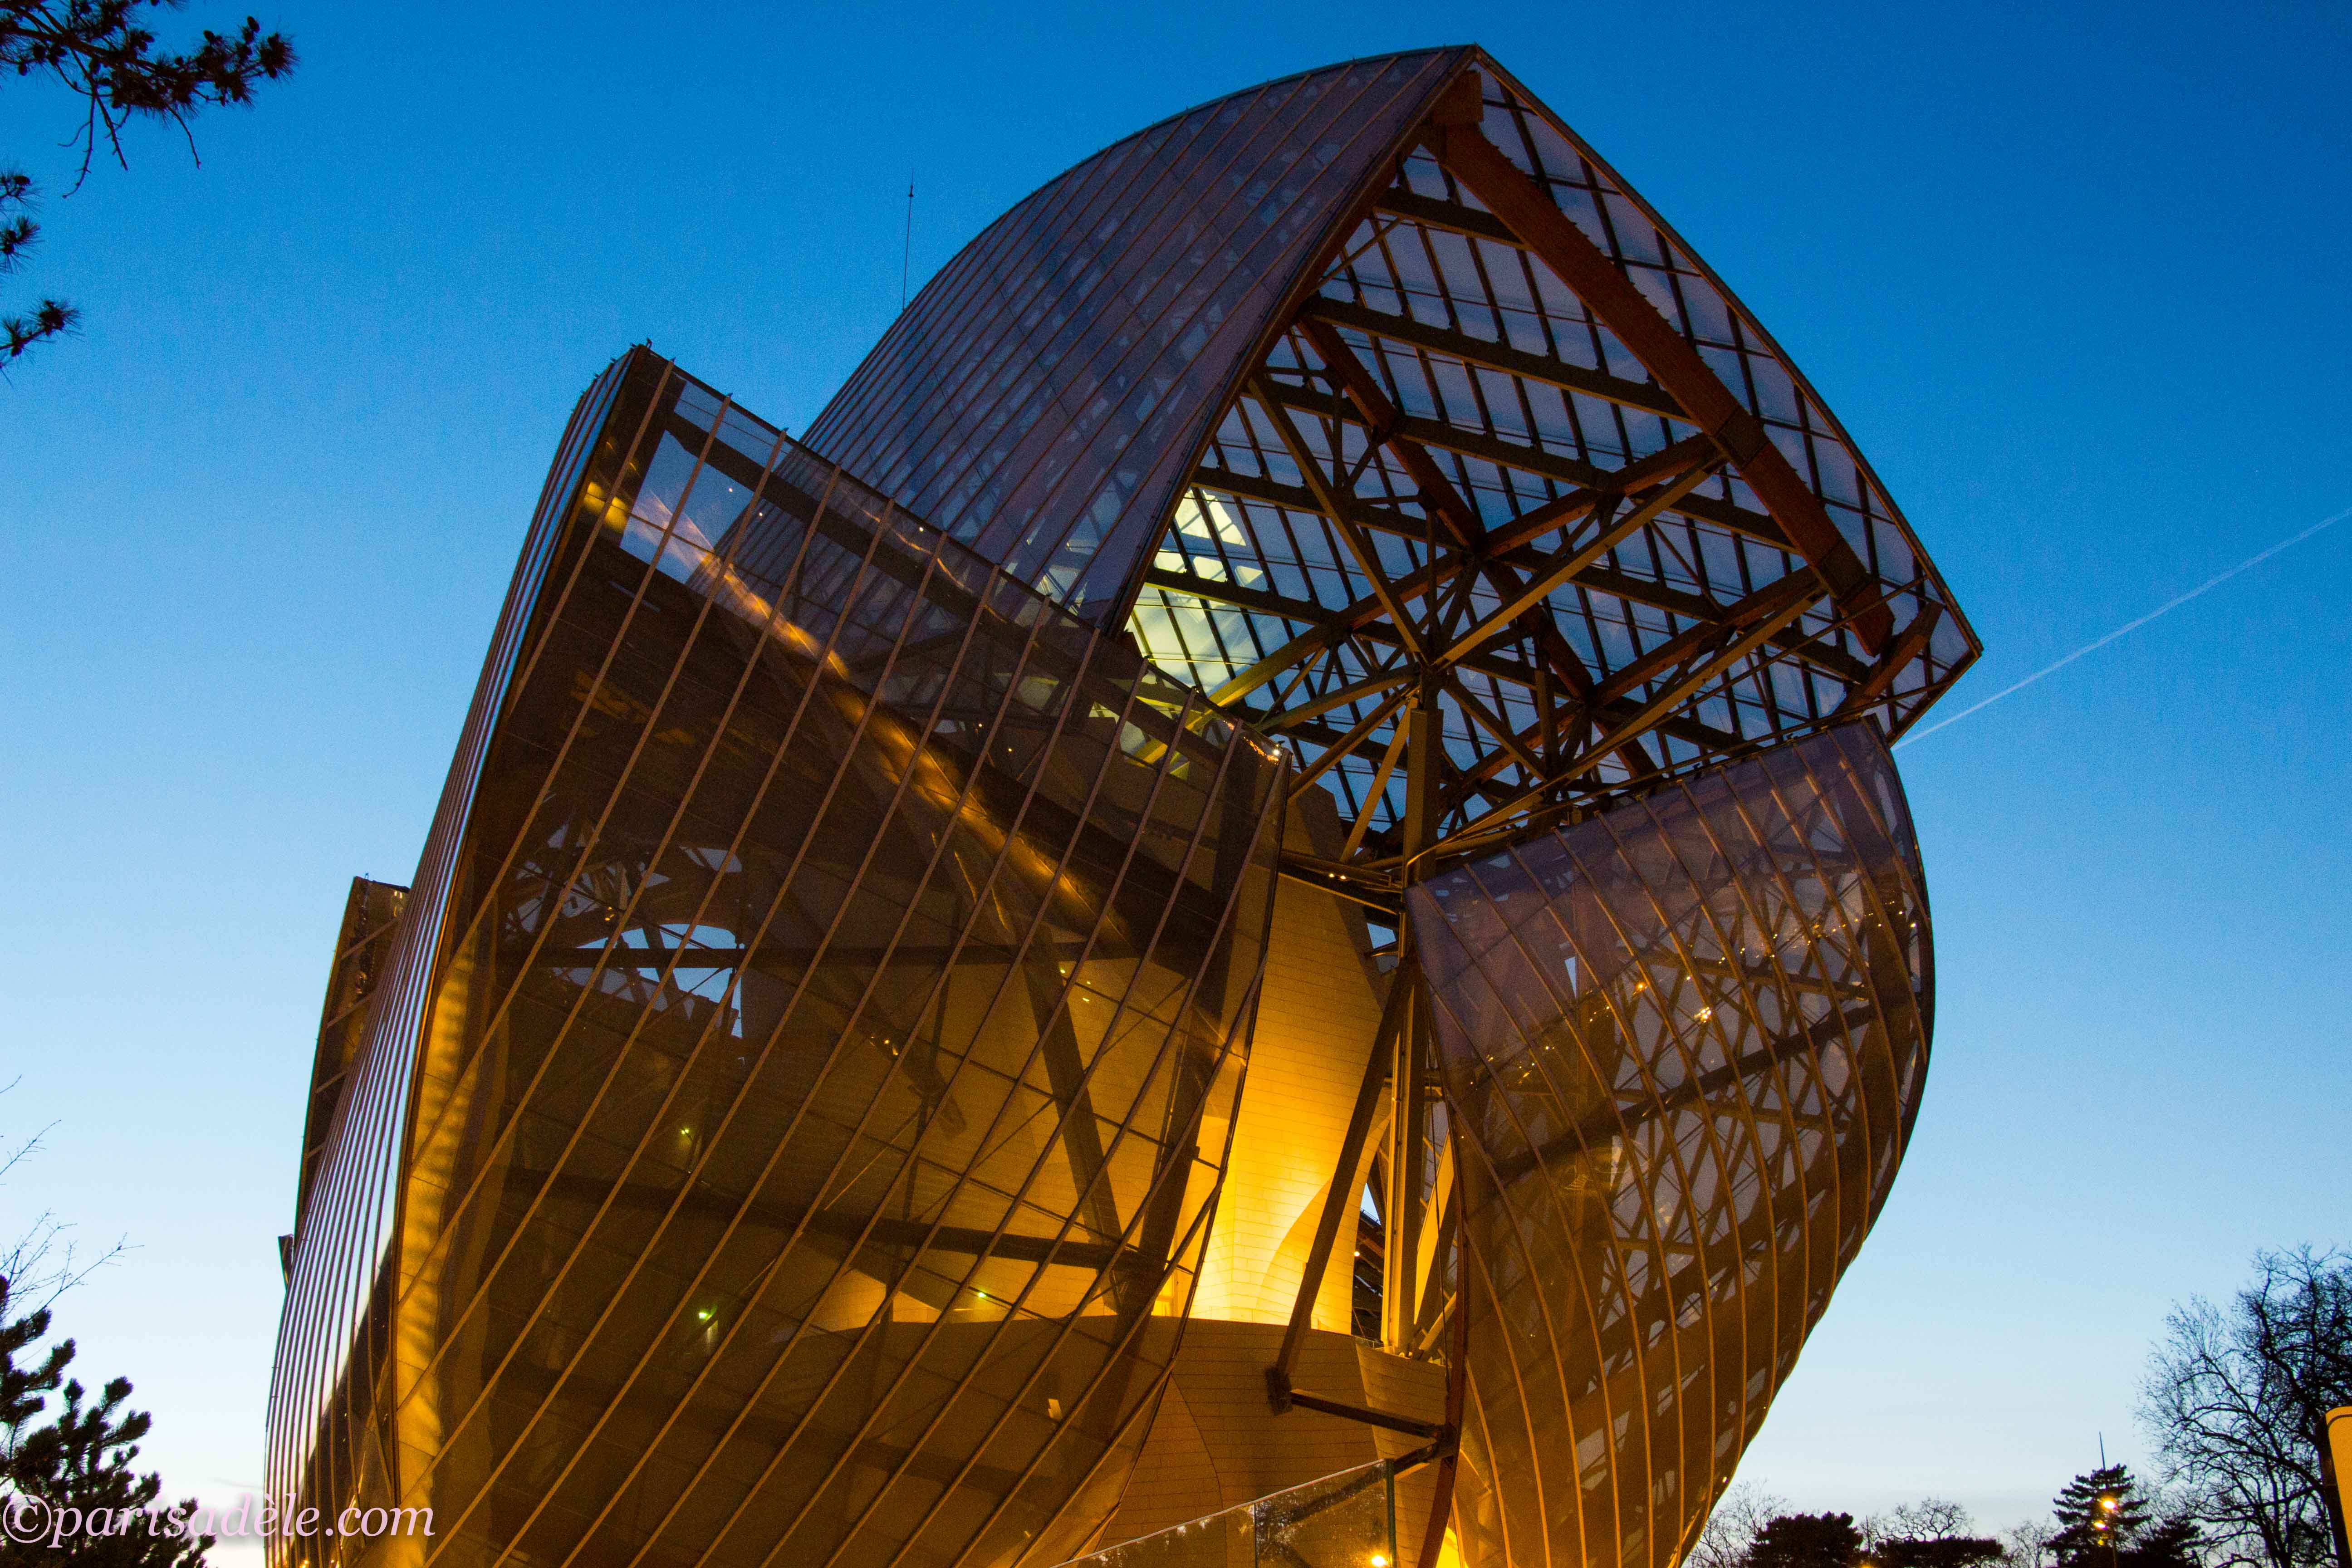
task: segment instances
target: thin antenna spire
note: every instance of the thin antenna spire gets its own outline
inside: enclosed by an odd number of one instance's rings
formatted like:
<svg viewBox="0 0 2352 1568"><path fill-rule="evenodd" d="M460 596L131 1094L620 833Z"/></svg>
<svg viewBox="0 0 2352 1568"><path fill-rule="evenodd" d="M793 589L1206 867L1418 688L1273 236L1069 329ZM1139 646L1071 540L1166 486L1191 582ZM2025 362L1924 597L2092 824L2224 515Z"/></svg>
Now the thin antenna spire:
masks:
<svg viewBox="0 0 2352 1568"><path fill-rule="evenodd" d="M910 170L905 231L905 239L902 250L902 274L901 304L902 312L907 303L911 250L911 224L915 193L913 174Z"/></svg>

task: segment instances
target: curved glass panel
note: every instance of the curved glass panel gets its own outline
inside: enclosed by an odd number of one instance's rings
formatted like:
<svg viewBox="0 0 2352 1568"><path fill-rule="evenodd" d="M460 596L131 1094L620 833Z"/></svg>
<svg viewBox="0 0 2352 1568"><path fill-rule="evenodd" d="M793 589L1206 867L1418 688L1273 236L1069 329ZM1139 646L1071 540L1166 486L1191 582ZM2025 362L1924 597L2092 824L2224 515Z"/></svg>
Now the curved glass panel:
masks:
<svg viewBox="0 0 2352 1568"><path fill-rule="evenodd" d="M1298 277L1466 51L1453 48L1375 58L1290 77L1198 108L1130 137L1064 174L1003 216L937 275L804 433L808 443L1091 622L1124 610L1118 595L1165 518L1190 461Z"/></svg>
<svg viewBox="0 0 2352 1568"><path fill-rule="evenodd" d="M1776 750L1441 875L1412 892L1410 914L1429 981L1463 1185L1472 1319L1464 1480L1454 1516L1469 1563L1671 1568L1692 1540L1885 1198L1919 1102L1932 1014L1931 942L1916 847L1891 761L1871 730L1853 725Z"/></svg>
<svg viewBox="0 0 2352 1568"><path fill-rule="evenodd" d="M373 1050L414 1055L409 1101L389 1123L397 1221L353 1339L307 1298L289 1300L272 1439L273 1479L331 1518L347 1502L432 1510L433 1537L382 1544L429 1563L956 1563L1067 1556L1109 1510L1156 1400L1199 1267L1261 970L1279 830L1281 756L1036 595L641 350L533 591L534 613L467 789L446 879L422 877L404 921L435 931L421 1014L382 1014ZM305 1267L351 1267L352 1232L305 1234ZM281 1539L278 1561L350 1560L365 1542Z"/></svg>

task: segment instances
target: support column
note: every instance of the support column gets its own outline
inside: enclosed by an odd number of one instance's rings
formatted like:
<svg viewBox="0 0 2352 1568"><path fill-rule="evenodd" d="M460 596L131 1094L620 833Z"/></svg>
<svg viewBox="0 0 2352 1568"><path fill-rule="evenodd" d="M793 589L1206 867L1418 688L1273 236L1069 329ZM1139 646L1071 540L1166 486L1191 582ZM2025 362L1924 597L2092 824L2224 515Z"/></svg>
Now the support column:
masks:
<svg viewBox="0 0 2352 1568"><path fill-rule="evenodd" d="M1418 978L1418 965L1400 963L1397 983L1413 987L1402 1000L1402 1026L1395 1031L1390 1080L1391 1110L1385 1170L1381 1343L1391 1351L1408 1352L1414 1336L1419 1296L1418 1259L1426 1167L1424 1062L1428 1021L1427 999ZM1442 723L1433 688L1426 684L1406 712L1406 805L1403 837L1408 883L1416 876L1410 859L1434 838L1441 777ZM1400 954L1411 950L1412 938L1409 924L1399 926Z"/></svg>

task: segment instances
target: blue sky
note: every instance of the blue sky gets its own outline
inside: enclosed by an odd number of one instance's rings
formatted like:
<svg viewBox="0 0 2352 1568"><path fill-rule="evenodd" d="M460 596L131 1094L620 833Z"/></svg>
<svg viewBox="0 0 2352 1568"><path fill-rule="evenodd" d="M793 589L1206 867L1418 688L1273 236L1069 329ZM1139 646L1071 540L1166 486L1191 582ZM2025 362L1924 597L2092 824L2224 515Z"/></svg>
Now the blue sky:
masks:
<svg viewBox="0 0 2352 1568"><path fill-rule="evenodd" d="M0 95L0 147L50 186L45 248L5 298L68 292L89 324L0 384L0 810L12 892L0 908L0 1130L58 1121L48 1153L0 1191L0 1235L41 1206L137 1248L68 1300L89 1369L134 1378L173 1495L255 1483L308 1061L334 926L352 873L407 880L537 487L575 395L608 357L638 338L798 430L898 309L904 187L914 171L916 284L1018 196L1108 141L1198 100L1335 58L1437 42L1481 41L1576 126L1683 231L1788 347L1872 457L1987 642L1963 706L2351 502L2351 16L2341 7L1880 7L1334 5L740 6L358 7L284 0L263 17L295 33L305 64L254 109L201 122L202 167L153 131L66 200L68 103L13 80ZM1925 1113L1895 1196L1740 1472L1801 1505L1868 1510L1929 1492L1960 1499L1991 1526L2036 1510L2098 1450L2137 1458L2133 1386L2170 1301L2234 1289L2257 1246L2348 1240L2347 985L2350 521L1900 754L1926 843L1938 932L1939 1026Z"/></svg>

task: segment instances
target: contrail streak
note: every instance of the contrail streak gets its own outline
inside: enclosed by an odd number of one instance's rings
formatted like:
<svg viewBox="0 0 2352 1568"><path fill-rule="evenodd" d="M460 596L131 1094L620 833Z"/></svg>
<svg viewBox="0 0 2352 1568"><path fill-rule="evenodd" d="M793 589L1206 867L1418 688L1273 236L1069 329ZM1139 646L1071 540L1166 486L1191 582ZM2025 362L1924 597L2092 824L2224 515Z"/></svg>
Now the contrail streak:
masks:
<svg viewBox="0 0 2352 1568"><path fill-rule="evenodd" d="M2352 515L2352 508L2347 508L2257 553L2152 610L1965 709L1923 729L1913 731L1895 743L1895 750L1916 742L1979 711L2034 683L2215 588L2260 563Z"/></svg>

